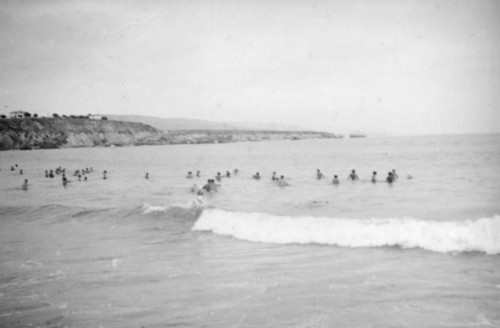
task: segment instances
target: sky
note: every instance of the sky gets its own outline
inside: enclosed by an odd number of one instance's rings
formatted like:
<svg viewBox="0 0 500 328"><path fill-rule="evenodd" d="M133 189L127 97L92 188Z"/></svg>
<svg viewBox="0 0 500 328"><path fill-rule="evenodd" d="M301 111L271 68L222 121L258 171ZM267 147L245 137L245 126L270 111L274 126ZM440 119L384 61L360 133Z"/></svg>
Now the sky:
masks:
<svg viewBox="0 0 500 328"><path fill-rule="evenodd" d="M115 114L192 118L225 122L265 122L286 124L332 132L356 132L396 134L500 133L500 0L353 0L205 0L131 1L86 0L12 1L0 0L0 114L23 110L44 115L55 113L68 115Z"/></svg>

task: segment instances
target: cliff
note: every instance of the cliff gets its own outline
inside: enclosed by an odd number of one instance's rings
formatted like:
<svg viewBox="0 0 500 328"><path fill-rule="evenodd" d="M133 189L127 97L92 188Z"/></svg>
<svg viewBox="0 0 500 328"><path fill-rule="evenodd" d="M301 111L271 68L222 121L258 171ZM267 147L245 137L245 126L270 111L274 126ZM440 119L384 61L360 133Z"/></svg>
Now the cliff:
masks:
<svg viewBox="0 0 500 328"><path fill-rule="evenodd" d="M179 130L175 131L170 131L167 135L168 143L175 144L186 143L190 144L197 143L223 143L272 140L294 140L328 138L338 138L342 137L330 133L309 131L290 131L244 130Z"/></svg>
<svg viewBox="0 0 500 328"><path fill-rule="evenodd" d="M0 150L19 149L39 149L69 147L83 147L108 146L179 144L218 143L271 140L294 140L316 138L336 138L336 135L328 133L307 131L258 131L236 130L181 130L165 132L142 123L104 120L91 120L83 118L25 118L21 119L0 119Z"/></svg>
<svg viewBox="0 0 500 328"><path fill-rule="evenodd" d="M35 149L69 147L87 147L98 146L146 144L154 144L162 135L161 131L140 123L100 120L93 120L77 118L26 118L22 119L4 119L0 120L0 150L15 149Z"/></svg>

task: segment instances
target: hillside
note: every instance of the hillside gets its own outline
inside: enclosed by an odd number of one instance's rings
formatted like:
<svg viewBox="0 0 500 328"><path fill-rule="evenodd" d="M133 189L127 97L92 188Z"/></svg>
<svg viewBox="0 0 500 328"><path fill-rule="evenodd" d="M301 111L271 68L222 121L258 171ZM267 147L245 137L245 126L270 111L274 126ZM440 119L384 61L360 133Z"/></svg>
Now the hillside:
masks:
<svg viewBox="0 0 500 328"><path fill-rule="evenodd" d="M75 118L27 118L23 119L4 119L0 120L0 150L15 149L29 149L71 147L83 147L119 145L152 144L159 143L162 133L158 130L150 126L140 123L99 120L94 120Z"/></svg>
<svg viewBox="0 0 500 328"><path fill-rule="evenodd" d="M235 130L239 127L228 124L195 119L177 118L162 118L149 116L135 115L105 115L110 119L119 121L134 122L138 122L149 125L157 129L165 131L188 130Z"/></svg>
<svg viewBox="0 0 500 328"><path fill-rule="evenodd" d="M184 118L162 118L149 116L135 115L111 115L105 115L112 120L143 123L164 131L193 130L230 130L234 131L238 130L263 131L261 130L272 131L304 131L305 129L300 127L277 123L266 123L244 122L217 122L205 120Z"/></svg>
<svg viewBox="0 0 500 328"><path fill-rule="evenodd" d="M227 129L221 130L180 130L162 131L143 123L106 120L92 120L84 118L24 118L22 119L0 119L0 150L21 149L38 149L70 147L118 146L137 145L189 144L210 143L220 143L273 140L295 140L317 138L338 138L334 134L309 131L267 131L231 130Z"/></svg>

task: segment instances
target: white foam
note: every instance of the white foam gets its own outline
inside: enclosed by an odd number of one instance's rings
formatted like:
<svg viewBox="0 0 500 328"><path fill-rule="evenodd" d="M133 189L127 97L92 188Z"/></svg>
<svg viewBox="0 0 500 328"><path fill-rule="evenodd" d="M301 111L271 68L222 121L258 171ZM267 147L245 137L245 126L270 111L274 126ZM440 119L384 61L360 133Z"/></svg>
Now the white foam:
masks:
<svg viewBox="0 0 500 328"><path fill-rule="evenodd" d="M489 254L500 254L500 216L464 221L435 221L410 218L360 219L330 218L296 217L286 217L276 216L260 213L252 213L230 212L218 209L206 209L194 225L193 230L208 231L248 241L285 244L289 243L300 244L308 244L313 243L346 247L370 247L399 246L403 248L413 248L418 247L437 252L455 252L480 251Z"/></svg>
<svg viewBox="0 0 500 328"><path fill-rule="evenodd" d="M168 208L166 207L153 205L146 203L145 203L142 205L143 213L146 214L158 212L165 212Z"/></svg>
<svg viewBox="0 0 500 328"><path fill-rule="evenodd" d="M142 204L141 209L143 214L157 213L166 212L172 209L177 208L184 209L190 211L200 211L205 208L206 208L208 203L206 201L202 196L198 196L191 201L184 203L177 203L170 206L166 206L154 205L147 203Z"/></svg>

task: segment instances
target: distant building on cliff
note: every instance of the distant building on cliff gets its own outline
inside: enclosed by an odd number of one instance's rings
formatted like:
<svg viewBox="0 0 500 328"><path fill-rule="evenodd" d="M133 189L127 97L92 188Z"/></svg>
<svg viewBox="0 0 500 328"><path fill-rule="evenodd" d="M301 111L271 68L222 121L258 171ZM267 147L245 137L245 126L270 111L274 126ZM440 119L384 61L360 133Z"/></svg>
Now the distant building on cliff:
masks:
<svg viewBox="0 0 500 328"><path fill-rule="evenodd" d="M91 120L102 120L103 118L103 116L102 115L94 114L89 114L88 117Z"/></svg>
<svg viewBox="0 0 500 328"><path fill-rule="evenodd" d="M13 118L20 118L31 117L31 113L24 111L14 111L10 112L10 117Z"/></svg>

